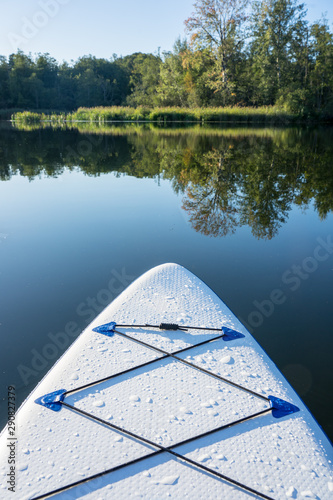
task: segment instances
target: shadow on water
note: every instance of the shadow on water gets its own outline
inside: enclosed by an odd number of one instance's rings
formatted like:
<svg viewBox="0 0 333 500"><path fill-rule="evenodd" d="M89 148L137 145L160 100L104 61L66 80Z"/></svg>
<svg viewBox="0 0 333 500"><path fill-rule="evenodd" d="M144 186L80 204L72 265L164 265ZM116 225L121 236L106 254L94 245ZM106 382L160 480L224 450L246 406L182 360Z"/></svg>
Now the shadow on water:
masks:
<svg viewBox="0 0 333 500"><path fill-rule="evenodd" d="M25 126L18 128L2 125L0 139L0 180L10 180L13 175L27 176L30 180L42 175L58 177L66 170L80 170L91 177L113 172L116 176L125 175L141 178L160 178L170 180L174 191L182 196L182 206L193 229L207 236L222 237L235 233L238 227L249 226L253 235L259 239L272 240L287 220L293 204L305 209L312 203L322 221L333 208L333 129L259 128L244 127L232 128L220 128L196 126L185 128L160 128L152 125L104 126L82 123L67 129L46 127L40 128Z"/></svg>

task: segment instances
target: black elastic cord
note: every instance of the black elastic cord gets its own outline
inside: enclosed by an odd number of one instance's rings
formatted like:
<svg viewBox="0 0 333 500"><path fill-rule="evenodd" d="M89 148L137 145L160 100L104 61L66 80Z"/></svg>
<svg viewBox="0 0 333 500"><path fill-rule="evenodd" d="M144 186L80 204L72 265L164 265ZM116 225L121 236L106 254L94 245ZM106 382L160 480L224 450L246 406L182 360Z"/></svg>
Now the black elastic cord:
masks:
<svg viewBox="0 0 333 500"><path fill-rule="evenodd" d="M170 447L164 447L132 432L124 429L62 401L61 404L69 409L78 413L103 425L113 429L145 444L158 449L158 450L149 454L83 479L71 484L57 489L45 494L36 497L32 500L44 499L53 495L80 485L84 483L121 469L157 455L166 452L172 455L182 461L217 477L247 492L258 496L267 500L273 500L272 498L249 487L174 451L175 448L219 431L225 429L267 413L271 411L271 407L251 415L224 425L196 436L187 439ZM225 335L223 334L177 351L170 353L138 339L136 339L117 330L112 330L117 334L129 340L162 354L160 357L115 374L66 392L63 394L66 396L111 379L157 362L170 357L188 366L235 387L253 395L269 403L269 399L262 395L235 383L183 359L177 356L177 355L194 348L220 339ZM164 328L171 330L180 329L184 331L191 329L217 331L221 332L221 329L214 328L192 327L180 327L175 324L147 325L116 325L125 328Z"/></svg>
<svg viewBox="0 0 333 500"><path fill-rule="evenodd" d="M160 454L166 452L174 456L178 459L217 477L247 492L268 500L273 500L272 498L237 481L176 452L173 449L214 433L256 417L260 416L271 411L271 408L263 410L252 415L233 422L191 438L175 444L170 447L164 447L145 438L97 417L82 410L66 403L64 401L60 403L69 409L98 422L135 439L158 449L158 450L142 457L140 457L124 464L122 464L89 477L83 479L34 498L31 500L40 500L80 485L84 483L121 469Z"/></svg>
<svg viewBox="0 0 333 500"><path fill-rule="evenodd" d="M152 325L148 324L140 325L133 324L135 325L116 324L116 327L129 328L151 328L163 330L170 330L177 331L175 330L186 331L191 329L194 330L198 330L217 331L221 331L221 328L198 327L190 326L185 326L176 324L162 323L159 325Z"/></svg>
<svg viewBox="0 0 333 500"><path fill-rule="evenodd" d="M175 354L165 351L155 346L148 344L143 341L134 338L117 330L113 329L113 332L127 339L131 340L144 346L150 349L152 349L162 354L167 355L181 362L186 365L211 376L226 383L262 399L269 403L270 403L270 399L256 392L244 387L207 370L195 364L182 359Z"/></svg>
<svg viewBox="0 0 333 500"><path fill-rule="evenodd" d="M159 357L126 370L117 373L99 380L92 382L71 390L65 392L64 395L65 396L96 385L103 382L110 380L113 378L126 374L159 361L167 358L172 355L166 352L163 356ZM212 342L220 339L225 335L223 334L216 337L206 340L194 345L189 346L183 349L173 352L172 354L175 355L185 352L189 350ZM129 338L130 340L134 340L133 338Z"/></svg>

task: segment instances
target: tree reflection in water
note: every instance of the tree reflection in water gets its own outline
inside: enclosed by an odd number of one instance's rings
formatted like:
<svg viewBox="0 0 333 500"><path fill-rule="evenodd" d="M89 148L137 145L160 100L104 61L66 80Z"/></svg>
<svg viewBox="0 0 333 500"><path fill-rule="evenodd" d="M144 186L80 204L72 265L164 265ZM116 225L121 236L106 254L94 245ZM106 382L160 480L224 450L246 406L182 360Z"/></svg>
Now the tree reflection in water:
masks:
<svg viewBox="0 0 333 500"><path fill-rule="evenodd" d="M182 196L182 208L187 212L190 223L195 230L207 236L220 237L235 233L238 227L248 225L255 237L269 240L278 234L279 229L287 220L293 204L305 209L312 203L320 218L324 219L333 208L333 129L329 128L310 130L290 128L205 128L197 126L191 128L177 129L159 128L152 126L98 126L94 124L78 124L70 129L55 129L47 128L24 130L2 125L0 132L0 178L8 181L15 173L33 178L42 174L49 176L60 176L65 169L79 169L88 175L94 176L111 172L139 177L162 178L170 180L174 190Z"/></svg>
<svg viewBox="0 0 333 500"><path fill-rule="evenodd" d="M183 208L189 213L189 220L193 228L202 234L216 237L223 236L234 233L239 223L239 206L241 201L237 191L235 179L232 173L232 155L229 149L214 149L202 155L202 161L207 167L208 171L201 183L195 183L189 182L186 187L185 194L183 201Z"/></svg>

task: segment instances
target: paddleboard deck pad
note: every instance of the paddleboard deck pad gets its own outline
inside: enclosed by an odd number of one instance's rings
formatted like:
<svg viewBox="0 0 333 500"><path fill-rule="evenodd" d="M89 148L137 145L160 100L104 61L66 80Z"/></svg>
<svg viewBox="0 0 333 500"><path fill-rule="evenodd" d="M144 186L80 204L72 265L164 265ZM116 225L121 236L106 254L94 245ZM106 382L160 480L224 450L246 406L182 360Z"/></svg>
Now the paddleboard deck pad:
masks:
<svg viewBox="0 0 333 500"><path fill-rule="evenodd" d="M302 498L325 499L333 498L332 446L304 404L255 340L221 300L198 278L178 264L165 264L152 269L135 281L92 322L58 361L19 409L16 419L15 491L9 489L9 453L11 440L6 427L0 436L0 458L1 498L36 499L46 498L125 499L151 499L186 498L197 499Z"/></svg>

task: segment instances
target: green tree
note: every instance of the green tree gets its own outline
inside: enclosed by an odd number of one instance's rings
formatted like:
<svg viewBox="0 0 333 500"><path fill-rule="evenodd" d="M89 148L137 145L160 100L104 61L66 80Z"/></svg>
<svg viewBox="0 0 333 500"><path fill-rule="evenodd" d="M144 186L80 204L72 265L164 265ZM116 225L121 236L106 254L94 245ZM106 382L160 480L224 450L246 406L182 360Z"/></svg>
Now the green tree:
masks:
<svg viewBox="0 0 333 500"><path fill-rule="evenodd" d="M193 107L198 106L218 105L224 103L225 99L225 95L220 92L219 84L217 83L219 80L219 75L216 74L216 67L217 61L212 51L207 48L199 48L194 51L190 46L183 54L183 66L186 70L185 81L186 88L188 95L188 99L189 105Z"/></svg>
<svg viewBox="0 0 333 500"><path fill-rule="evenodd" d="M313 24L311 28L311 45L310 49L311 53L311 63L310 80L309 84L313 101L314 108L316 112L327 111L333 113L333 35L330 33L327 21L325 18L320 21Z"/></svg>
<svg viewBox="0 0 333 500"><path fill-rule="evenodd" d="M95 64L93 69L98 79L98 86L100 90L101 105L120 105L124 103L129 91L129 76L126 70L122 66L116 55L112 56L111 60L101 59L96 59Z"/></svg>
<svg viewBox="0 0 333 500"><path fill-rule="evenodd" d="M40 54L39 53L34 65L34 70L36 85L34 91L36 98L36 108L51 109L57 109L57 92L56 88L58 75L58 65L56 60L47 53L45 54Z"/></svg>
<svg viewBox="0 0 333 500"><path fill-rule="evenodd" d="M98 79L94 72L92 68L88 68L82 73L81 73L76 77L78 81L78 85L77 102L78 106L92 107L92 106L100 104L99 88Z"/></svg>
<svg viewBox="0 0 333 500"><path fill-rule="evenodd" d="M128 70L130 75L129 88L129 94L126 100L126 104L133 106L151 106L158 103L157 88L159 81L160 68L162 61L160 55L146 54L140 53L136 53L123 59L123 64Z"/></svg>
<svg viewBox="0 0 333 500"><path fill-rule="evenodd" d="M32 58L26 55L20 50L15 54L10 54L8 63L9 73L9 95L10 93L9 107L34 108L35 106L35 98L31 90L31 81L29 80L34 70L34 64Z"/></svg>
<svg viewBox="0 0 333 500"><path fill-rule="evenodd" d="M168 52L164 53L164 60L160 67L159 82L157 88L158 104L164 106L179 106L184 107L188 106L188 90L186 86L186 77L187 73L183 63L184 54L188 48L187 42L180 39L178 39L173 48L173 52Z"/></svg>
<svg viewBox="0 0 333 500"><path fill-rule="evenodd" d="M299 55L295 49L297 45L296 38L303 39L304 30L306 25L304 19L305 13L304 4L298 4L298 0L262 0L254 2L251 18L252 43L250 49L250 61L252 68L253 87L254 91L252 99L255 104L275 104L280 96L283 100L293 78L294 64Z"/></svg>
<svg viewBox="0 0 333 500"><path fill-rule="evenodd" d="M76 99L79 106L102 106L119 105L123 104L129 92L129 76L123 64L118 60L114 58L110 61L105 59L99 59L90 55L81 58L74 64L72 73L77 83L77 95Z"/></svg>
<svg viewBox="0 0 333 500"><path fill-rule="evenodd" d="M10 103L9 82L9 69L6 57L2 56L0 56L0 108L6 108L10 107Z"/></svg>
<svg viewBox="0 0 333 500"><path fill-rule="evenodd" d="M35 62L35 68L37 76L43 83L46 88L54 88L56 83L58 72L58 65L56 60L50 56L47 52L46 54L39 54Z"/></svg>
<svg viewBox="0 0 333 500"><path fill-rule="evenodd" d="M242 49L246 35L243 29L245 21L247 20L246 11L248 0L197 0L194 4L195 12L185 22L187 32L191 35L190 44L197 49L208 48L214 53L216 60L215 70L211 74L208 84L215 92L221 95L223 104L228 104L230 101L230 97L235 89L235 83L232 70L233 66L232 62L235 54Z"/></svg>
<svg viewBox="0 0 333 500"><path fill-rule="evenodd" d="M58 71L58 75L56 85L56 100L57 104L56 109L65 110L73 110L78 107L77 102L77 79L74 78L73 72L73 68L69 66L68 62L63 62L59 67Z"/></svg>

